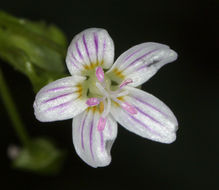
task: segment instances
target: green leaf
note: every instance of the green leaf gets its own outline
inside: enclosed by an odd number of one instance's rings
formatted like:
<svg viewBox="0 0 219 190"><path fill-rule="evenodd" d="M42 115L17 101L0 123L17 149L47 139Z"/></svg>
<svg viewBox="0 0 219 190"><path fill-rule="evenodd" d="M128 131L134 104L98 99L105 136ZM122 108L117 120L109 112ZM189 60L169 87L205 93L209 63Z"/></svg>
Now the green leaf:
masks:
<svg viewBox="0 0 219 190"><path fill-rule="evenodd" d="M46 139L40 138L33 140L28 148L25 148L21 149L16 157L13 161L13 167L23 170L34 172L40 174L50 175L51 174L55 174L60 170L64 160L65 156L65 151L61 151L56 148L55 147L51 142Z"/></svg>
<svg viewBox="0 0 219 190"><path fill-rule="evenodd" d="M11 65L17 70L21 72L27 76L33 84L34 90L37 90L50 81L52 81L64 75L66 70L64 61L66 53L67 45L65 36L55 25L47 25L43 22L33 22L23 19L19 19L1 11L0 12L0 57Z"/></svg>

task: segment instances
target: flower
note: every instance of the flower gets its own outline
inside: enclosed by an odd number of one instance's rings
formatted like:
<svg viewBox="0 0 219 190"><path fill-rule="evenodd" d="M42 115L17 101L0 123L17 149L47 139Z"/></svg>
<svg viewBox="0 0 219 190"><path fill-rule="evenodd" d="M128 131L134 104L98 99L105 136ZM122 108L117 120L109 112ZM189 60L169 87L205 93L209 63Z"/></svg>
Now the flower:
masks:
<svg viewBox="0 0 219 190"><path fill-rule="evenodd" d="M66 61L68 69L72 76L60 79L49 84L40 90L36 96L34 104L35 115L38 120L44 122L68 119L73 117L73 143L77 153L87 164L93 167L100 167L107 166L111 161L110 151L113 143L117 135L117 122L130 131L145 138L162 143L171 143L176 139L177 121L171 110L161 101L152 95L134 87L136 87L144 83L150 78L164 65L177 59L177 54L167 46L162 44L151 42L139 44L122 53L113 65L114 55L114 44L106 29L91 28L83 31L74 37L68 49Z"/></svg>

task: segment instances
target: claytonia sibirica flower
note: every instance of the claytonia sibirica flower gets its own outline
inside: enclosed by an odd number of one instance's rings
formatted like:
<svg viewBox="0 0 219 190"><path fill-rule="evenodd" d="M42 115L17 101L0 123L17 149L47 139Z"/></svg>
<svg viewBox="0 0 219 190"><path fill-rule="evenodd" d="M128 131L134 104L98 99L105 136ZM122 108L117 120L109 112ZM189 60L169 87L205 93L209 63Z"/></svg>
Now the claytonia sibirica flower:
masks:
<svg viewBox="0 0 219 190"><path fill-rule="evenodd" d="M44 122L68 119L73 117L73 143L77 153L87 164L93 167L100 167L107 166L111 161L110 151L113 143L117 135L117 122L130 131L145 138L162 143L171 143L175 140L177 127L178 123L172 111L161 101L152 95L134 87L136 87L144 83L150 78L164 65L177 59L177 54L167 46L162 44L151 42L139 44L131 48L122 54L113 65L114 57L114 44L106 29L90 28L76 35L69 46L66 59L67 66L69 71L72 76L60 79L49 84L40 90L37 95L34 104L35 114L37 119Z"/></svg>

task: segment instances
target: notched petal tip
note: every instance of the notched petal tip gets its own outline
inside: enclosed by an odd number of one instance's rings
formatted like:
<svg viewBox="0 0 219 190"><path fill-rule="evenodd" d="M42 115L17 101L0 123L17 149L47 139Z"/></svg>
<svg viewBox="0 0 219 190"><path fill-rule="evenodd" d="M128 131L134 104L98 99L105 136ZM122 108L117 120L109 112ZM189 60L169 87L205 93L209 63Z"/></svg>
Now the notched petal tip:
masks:
<svg viewBox="0 0 219 190"><path fill-rule="evenodd" d="M149 79L162 67L166 64L172 62L177 59L177 53L171 49L166 45L153 42L146 42L148 43L143 43L135 46L131 48L125 52L121 55L119 57L115 62L113 66L108 72L109 73L120 73L124 78L122 79L127 79L129 78L133 80L133 81L134 82L129 85L135 87L140 85L145 82Z"/></svg>
<svg viewBox="0 0 219 190"><path fill-rule="evenodd" d="M170 51L169 56L173 57L173 61L177 59L178 57L178 55L174 50L170 49Z"/></svg>
<svg viewBox="0 0 219 190"><path fill-rule="evenodd" d="M168 144L169 144L173 143L176 139L176 134L174 132L170 137L163 142L163 143Z"/></svg>
<svg viewBox="0 0 219 190"><path fill-rule="evenodd" d="M173 50L171 49L167 49L166 48L165 53L163 57L163 58L167 64L168 63L175 61L178 57L178 54Z"/></svg>
<svg viewBox="0 0 219 190"><path fill-rule="evenodd" d="M113 143L117 135L117 124L115 121L112 117L113 116L108 116L107 119L105 127L100 130L98 129L98 125L100 118L100 114L97 112L93 113L92 110L89 110L75 117L73 121L73 143L76 151L82 160L92 167L96 168L99 167L104 167L110 164L111 160L111 158L110 151Z"/></svg>
<svg viewBox="0 0 219 190"><path fill-rule="evenodd" d="M125 101L133 105L137 111L137 114L131 114L125 111L117 106L112 106L111 112L114 118L123 126L130 131L140 136L157 142L169 144L175 141L176 137L176 134L178 123L176 118L170 109L161 101L152 95L141 90L131 87L126 87L130 94L125 97Z"/></svg>
<svg viewBox="0 0 219 190"><path fill-rule="evenodd" d="M178 124L177 126L174 122L172 125L173 126L168 129L164 131L164 130L157 131L161 134L162 134L162 138L158 138L153 141L156 141L160 143L169 144L174 143L177 137L177 134L176 133L178 128Z"/></svg>

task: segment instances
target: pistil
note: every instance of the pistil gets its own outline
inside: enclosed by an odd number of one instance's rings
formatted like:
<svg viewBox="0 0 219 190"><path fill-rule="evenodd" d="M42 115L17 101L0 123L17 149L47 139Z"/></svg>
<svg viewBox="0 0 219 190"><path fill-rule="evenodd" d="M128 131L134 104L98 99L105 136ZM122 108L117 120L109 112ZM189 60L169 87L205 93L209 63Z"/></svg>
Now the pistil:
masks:
<svg viewBox="0 0 219 190"><path fill-rule="evenodd" d="M100 120L99 118L97 129L98 127L98 131L103 131L106 125L107 120L107 116L110 112L111 106L111 99L119 104L124 110L133 115L133 114L137 114L137 111L135 107L131 105L127 102L122 101L117 98L120 97L128 95L128 91L123 89L125 86L133 82L132 79L127 79L122 82L119 87L116 91L111 91L107 86L104 80L104 72L102 68L103 67L97 66L95 74L97 79L96 86L99 91L102 95L102 97L100 98L93 97L88 99L86 102L86 103L89 107L94 106L96 106L102 102L104 106L103 111L100 116Z"/></svg>

